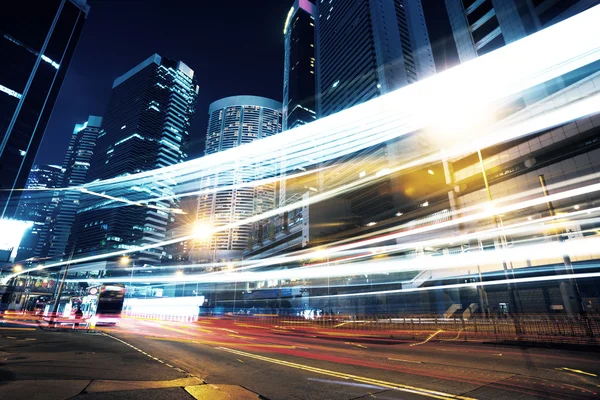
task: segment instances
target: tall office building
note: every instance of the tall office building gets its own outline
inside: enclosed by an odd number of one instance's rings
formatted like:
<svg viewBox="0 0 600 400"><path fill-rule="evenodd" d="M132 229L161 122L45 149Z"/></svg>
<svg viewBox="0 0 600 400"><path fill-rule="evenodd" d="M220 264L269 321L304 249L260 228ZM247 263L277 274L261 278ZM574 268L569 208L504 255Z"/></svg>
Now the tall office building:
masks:
<svg viewBox="0 0 600 400"><path fill-rule="evenodd" d="M315 77L315 24L316 6L307 0L296 0L289 12L284 26L285 44L283 103L283 130L291 129L297 126L311 122L316 119L316 107L315 92L316 88Z"/></svg>
<svg viewBox="0 0 600 400"><path fill-rule="evenodd" d="M87 176L87 181L102 180L142 172L181 163L187 158L186 150L189 140L190 121L194 113L198 92L194 71L182 62L168 59L155 54L115 80L107 108L102 121L102 131L98 134L96 145ZM121 203L86 196L81 202L71 236L69 247L73 246L76 255L83 253L100 253L163 241L171 215L167 210L174 205L170 200L153 201L148 208L125 206ZM167 196L171 189L163 181L137 187L140 196L147 198ZM162 247L157 247L138 253L135 257L143 263L156 263L162 257Z"/></svg>
<svg viewBox="0 0 600 400"><path fill-rule="evenodd" d="M337 2L321 1L317 2L317 86L319 94L317 105L317 114L319 118L324 117L407 85L425 77L435 74L435 67L422 7L420 0L366 0Z"/></svg>
<svg viewBox="0 0 600 400"><path fill-rule="evenodd" d="M492 51L560 21L570 17L599 3L598 0L456 0L445 0L449 18L460 61L464 62Z"/></svg>
<svg viewBox="0 0 600 400"><path fill-rule="evenodd" d="M83 185L87 180L87 176L97 139L101 129L102 118L90 115L87 121L82 124L76 124L74 128L63 164L64 176L61 187L65 188ZM60 194L60 202L57 210L49 246L46 254L39 254L38 257L49 257L53 259L64 257L71 230L81 198L81 192L74 190L63 190Z"/></svg>
<svg viewBox="0 0 600 400"><path fill-rule="evenodd" d="M209 107L209 120L205 151L208 155L236 147L280 133L282 128L281 103L270 99L254 96L232 96L213 102ZM209 176L203 187L232 187L212 194L202 195L198 200L198 222L217 228L234 223L275 208L275 184L273 183L257 187L239 185L269 176L275 176L277 171L264 170L254 165L247 165L242 158L238 163L233 173ZM214 258L231 260L241 258L243 251L248 248L248 243L252 227L248 224L214 233L210 240L210 245L199 244L209 251L198 257L209 261Z"/></svg>
<svg viewBox="0 0 600 400"><path fill-rule="evenodd" d="M317 117L322 118L385 94L429 76L435 74L435 66L422 6L420 0L363 0L365 1L317 2L317 65L316 74L318 95L317 100ZM320 175L320 190L326 190L356 181L364 177L384 173L397 159L400 148L389 143L373 147L328 163L329 169ZM375 183L343 196L352 203L352 212L361 223L368 223L373 216L394 213L398 202L390 179L383 179ZM400 149L410 149L407 144Z"/></svg>
<svg viewBox="0 0 600 400"><path fill-rule="evenodd" d="M84 24L89 8L86 4L86 0L48 0L41 2L13 1L3 6L0 15L0 88L0 218L13 218L19 201L19 191L14 190L24 187L33 162Z"/></svg>
<svg viewBox="0 0 600 400"><path fill-rule="evenodd" d="M56 212L59 202L59 191L53 191L52 189L61 187L63 179L63 170L60 166L52 165L40 165L33 167L29 175L26 185L26 190L22 196L17 213L17 218L24 221L29 221L33 223L31 227L24 235L22 239L15 259L19 261L46 254L48 249L56 216Z"/></svg>

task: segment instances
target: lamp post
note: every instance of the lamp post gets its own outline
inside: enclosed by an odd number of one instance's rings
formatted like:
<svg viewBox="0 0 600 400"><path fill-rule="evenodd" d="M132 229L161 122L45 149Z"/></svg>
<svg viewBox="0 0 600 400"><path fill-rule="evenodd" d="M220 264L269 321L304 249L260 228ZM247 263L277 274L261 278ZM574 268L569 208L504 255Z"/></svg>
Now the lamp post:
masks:
<svg viewBox="0 0 600 400"><path fill-rule="evenodd" d="M124 266L130 265L129 264L131 260L132 262L129 287L130 288L129 293L130 291L129 298L133 297L133 291L134 293L133 286L133 279L135 267L135 260L132 261L130 257L128 256L122 256L119 260L119 264L120 264Z"/></svg>
<svg viewBox="0 0 600 400"><path fill-rule="evenodd" d="M212 251L212 268L215 269L216 259L217 244L216 239L212 233L213 229L211 224L203 222L196 222L193 226L192 230L192 234L196 240L206 240L207 246L208 251L211 252L211 241L214 237L214 248ZM214 299L213 306L215 308L217 299L216 290L216 281L214 286L213 301Z"/></svg>

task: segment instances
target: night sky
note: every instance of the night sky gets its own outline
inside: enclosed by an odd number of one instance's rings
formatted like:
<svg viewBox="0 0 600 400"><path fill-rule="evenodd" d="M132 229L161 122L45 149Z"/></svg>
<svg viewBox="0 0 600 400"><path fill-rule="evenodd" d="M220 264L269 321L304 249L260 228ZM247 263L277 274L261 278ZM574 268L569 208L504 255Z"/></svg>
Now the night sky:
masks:
<svg viewBox="0 0 600 400"><path fill-rule="evenodd" d="M247 94L263 96L281 101L283 73L283 23L294 0L262 0L253 2L237 0L88 0L91 9L36 159L37 164L61 164L74 126L85 121L88 115L103 115L114 79L123 74L154 53L185 62L195 73L200 87L197 109L190 132L192 140L188 153L193 157L202 156L208 116L208 104L223 97ZM441 0L423 0L438 69L443 69L448 58L450 65L455 64L456 55L449 38L450 32Z"/></svg>

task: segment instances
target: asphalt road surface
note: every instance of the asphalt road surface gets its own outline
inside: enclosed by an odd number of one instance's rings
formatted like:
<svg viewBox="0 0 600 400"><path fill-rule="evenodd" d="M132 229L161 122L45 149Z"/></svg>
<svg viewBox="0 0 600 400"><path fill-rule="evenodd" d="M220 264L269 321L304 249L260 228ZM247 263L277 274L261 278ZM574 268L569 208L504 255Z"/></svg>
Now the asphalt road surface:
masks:
<svg viewBox="0 0 600 400"><path fill-rule="evenodd" d="M162 360L212 384L239 385L272 400L299 399L421 399L425 398L448 399L592 399L600 397L600 353L593 351L575 351L530 347L451 341L388 340L359 332L343 332L306 325L279 326L221 319L204 319L195 323L171 322L125 318L116 327L103 329L108 334L155 358Z"/></svg>

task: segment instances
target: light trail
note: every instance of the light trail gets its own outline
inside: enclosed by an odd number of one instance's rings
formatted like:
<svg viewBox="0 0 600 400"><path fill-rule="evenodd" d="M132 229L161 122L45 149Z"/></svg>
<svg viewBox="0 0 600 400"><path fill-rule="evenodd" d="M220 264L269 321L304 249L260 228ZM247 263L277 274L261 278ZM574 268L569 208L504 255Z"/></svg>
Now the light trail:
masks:
<svg viewBox="0 0 600 400"><path fill-rule="evenodd" d="M532 244L511 248L498 248L487 251L479 251L441 256L405 257L400 257L385 259L376 259L348 264L335 264L327 266L264 271L258 272L228 272L220 275L200 274L175 276L171 275L164 275L128 278L122 277L123 281L152 283L163 282L223 283L240 282L253 282L273 280L304 280L328 278L336 278L368 274L373 275L426 270L434 271L439 270L465 269L480 266L483 271L488 266L496 268L506 262L548 260L554 259L561 260L564 255L568 254L574 257L585 255L600 255L600 244L600 237L579 240L568 241L563 243L551 242ZM72 279L71 282L85 281L98 282L113 282L119 278L111 277L99 279Z"/></svg>
<svg viewBox="0 0 600 400"><path fill-rule="evenodd" d="M252 164L277 167L281 160L281 148L288 148L284 155L288 160L285 164L293 168L325 161L392 139L434 124L448 114L448 107L464 110L477 109L540 84L595 61L600 58L600 41L594 33L600 31L596 22L600 17L600 8L596 7L576 16L484 56L437 75L332 116L318 120L310 124L240 147L166 168L89 184L88 189L119 185L130 186L130 182L150 182L156 180L176 180L180 177L193 177L198 178L230 170L235 167L235 160L245 159ZM467 119L474 116L463 111L457 114ZM545 51L550 43L553 48L552 52ZM527 63L513 61L527 59Z"/></svg>
<svg viewBox="0 0 600 400"><path fill-rule="evenodd" d="M520 209L524 209L554 201L595 192L600 190L600 183L548 195L527 200L522 202L499 207L495 208L493 214L488 211L479 212L460 217L433 225L415 228L411 230L393 233L357 242L346 244L325 250L316 250L312 255L313 258L323 258L330 254L341 251L350 250L360 247L372 246L384 241L406 237L417 234L429 232L479 220L489 218L494 214L498 215L516 211ZM134 250L130 249L104 254L86 257L70 261L66 261L39 266L33 269L28 269L9 275L2 279L6 282L10 279L27 272L65 265L71 263L79 263L112 257L129 253L140 250L140 248ZM307 255L295 255L297 256L286 257L287 262L305 259ZM192 234L183 239L179 238L168 241L166 243L176 243L182 240L189 240L195 238ZM255 264L255 267L266 266L264 262ZM150 248L157 247L156 243L142 248ZM164 242L157 244L164 245Z"/></svg>
<svg viewBox="0 0 600 400"><path fill-rule="evenodd" d="M91 183L84 186L87 191L102 192L104 188L130 188L133 182L141 184L163 180L178 184L183 182L179 178L195 179L229 171L236 166L235 160L243 159L251 164L276 167L281 161L281 148L289 147L285 154L289 168L295 168L336 158L435 124L447 113L449 104L468 110L467 104L492 105L498 101L600 59L600 34L600 27L596 22L600 17L600 5L583 13L463 65L329 117L318 120L313 123L241 147L162 169ZM475 143L483 148L517 136L521 136L592 114L600 109L599 96L593 96L525 121L520 121L520 129L504 127L505 135L491 134ZM47 268L108 258L190 240L193 236L188 235L165 241L99 255L45 265L43 268ZM349 185L313 197L312 201L295 203L215 230L225 230L244 225L337 195L355 186ZM395 172L441 159L438 154L403 165L390 172ZM473 149L473 145L450 150L449 154L462 154ZM527 54L528 63L515 63L514 59L520 59ZM540 51L552 42L554 52ZM454 98L461 93L470 93L461 99ZM30 270L11 275L8 280ZM469 119L473 115L463 115L463 119ZM585 36L587 40L576 40Z"/></svg>

